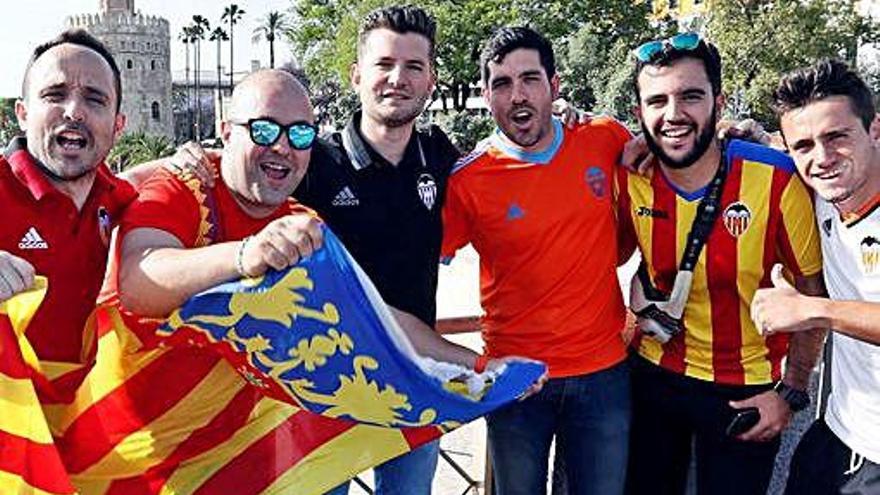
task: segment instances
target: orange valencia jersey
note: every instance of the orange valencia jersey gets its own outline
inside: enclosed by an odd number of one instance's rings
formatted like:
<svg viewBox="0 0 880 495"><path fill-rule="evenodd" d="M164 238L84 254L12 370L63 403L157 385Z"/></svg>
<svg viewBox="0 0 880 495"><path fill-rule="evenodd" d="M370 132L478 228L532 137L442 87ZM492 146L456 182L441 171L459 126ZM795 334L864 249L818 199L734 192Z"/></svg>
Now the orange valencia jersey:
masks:
<svg viewBox="0 0 880 495"><path fill-rule="evenodd" d="M480 255L481 300L486 313L483 319L483 336L488 356L520 355L548 363L550 377L574 376L608 368L625 358L625 347L621 335L625 313L616 273L616 226L613 202L613 181L615 165L630 134L623 126L610 118L600 118L568 130L554 119L554 142L543 152L526 152L516 147L497 130L454 166L443 212L444 236L442 255L447 258L470 242Z"/></svg>
<svg viewBox="0 0 880 495"><path fill-rule="evenodd" d="M684 315L685 331L662 345L649 337L637 335L632 344L640 355L668 370L695 378L729 385L770 383L781 378L781 361L787 352L788 335L779 334L764 339L750 319L750 304L757 289L771 286L770 274L773 264L780 263L797 276L815 275L821 268L821 254L811 197L797 175L792 160L783 153L760 145L732 140L723 155L728 175L722 191L721 211L699 258ZM651 179L619 169L617 186L621 244L625 253L637 243L655 286L668 294L671 288L704 189L690 194L677 190L657 167Z"/></svg>

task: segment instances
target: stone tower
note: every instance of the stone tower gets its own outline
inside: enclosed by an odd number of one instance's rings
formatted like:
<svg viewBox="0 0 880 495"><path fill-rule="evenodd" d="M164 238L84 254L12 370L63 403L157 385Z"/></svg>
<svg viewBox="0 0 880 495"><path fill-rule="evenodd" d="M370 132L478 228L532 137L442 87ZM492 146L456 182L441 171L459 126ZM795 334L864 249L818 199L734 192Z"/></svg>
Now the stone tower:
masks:
<svg viewBox="0 0 880 495"><path fill-rule="evenodd" d="M99 0L99 12L95 14L84 14L70 17L67 21L68 28L83 28L106 44L113 54L121 73L122 91L122 111L127 117L126 131L162 135L173 138L171 95L172 82L170 67L170 28L167 19L153 16L146 16L134 10L134 0Z"/></svg>

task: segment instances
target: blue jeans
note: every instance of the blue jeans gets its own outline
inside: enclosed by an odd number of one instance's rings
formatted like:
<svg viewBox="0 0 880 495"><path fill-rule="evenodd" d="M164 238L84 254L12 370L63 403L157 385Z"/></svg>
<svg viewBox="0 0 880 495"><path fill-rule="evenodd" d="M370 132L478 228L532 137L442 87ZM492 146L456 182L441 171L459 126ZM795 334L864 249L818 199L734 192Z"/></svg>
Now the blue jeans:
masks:
<svg viewBox="0 0 880 495"><path fill-rule="evenodd" d="M388 461L374 468L375 486L375 495L430 495L433 478L437 466L439 454L439 440L435 440L401 456ZM346 482L330 491L324 495L347 495L350 482Z"/></svg>
<svg viewBox="0 0 880 495"><path fill-rule="evenodd" d="M489 445L494 473L496 495L533 495L546 494L549 450L554 434L563 460L569 495L593 494L612 495L622 494L625 485L631 411L630 380L628 365L624 361L610 368L589 374L549 380L538 394L489 414L487 418Z"/></svg>

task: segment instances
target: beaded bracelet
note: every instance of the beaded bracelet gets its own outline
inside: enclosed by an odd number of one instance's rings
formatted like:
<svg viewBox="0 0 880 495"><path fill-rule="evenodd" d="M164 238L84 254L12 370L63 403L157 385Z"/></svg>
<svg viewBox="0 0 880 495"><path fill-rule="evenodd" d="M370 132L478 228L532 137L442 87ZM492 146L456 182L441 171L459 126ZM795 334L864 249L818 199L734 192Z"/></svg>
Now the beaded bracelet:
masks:
<svg viewBox="0 0 880 495"><path fill-rule="evenodd" d="M246 271L243 265L243 256L246 245L251 240L253 236L247 236L242 240L237 252L235 260L235 268L239 275L244 278L250 278L251 276Z"/></svg>

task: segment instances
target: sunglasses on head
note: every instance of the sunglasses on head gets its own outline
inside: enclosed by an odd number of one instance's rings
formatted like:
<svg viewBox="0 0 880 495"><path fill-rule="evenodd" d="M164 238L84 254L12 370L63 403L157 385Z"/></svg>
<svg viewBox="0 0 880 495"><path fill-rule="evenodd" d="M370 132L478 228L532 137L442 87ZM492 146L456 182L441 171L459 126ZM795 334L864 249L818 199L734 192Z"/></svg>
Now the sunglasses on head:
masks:
<svg viewBox="0 0 880 495"><path fill-rule="evenodd" d="M634 49L633 52L637 59L642 62L649 63L655 60L659 55L672 49L677 50L688 51L695 50L699 45L702 40L701 36L697 33L693 32L681 33L665 39L649 41Z"/></svg>
<svg viewBox="0 0 880 495"><path fill-rule="evenodd" d="M293 149L300 150L305 150L311 148L317 136L317 127L313 124L303 121L294 122L286 126L282 125L271 118L255 118L244 122L231 122L232 124L244 126L248 128L250 137L253 143L262 146L271 146L275 144L281 136L282 132L286 132L287 137L289 144Z"/></svg>

